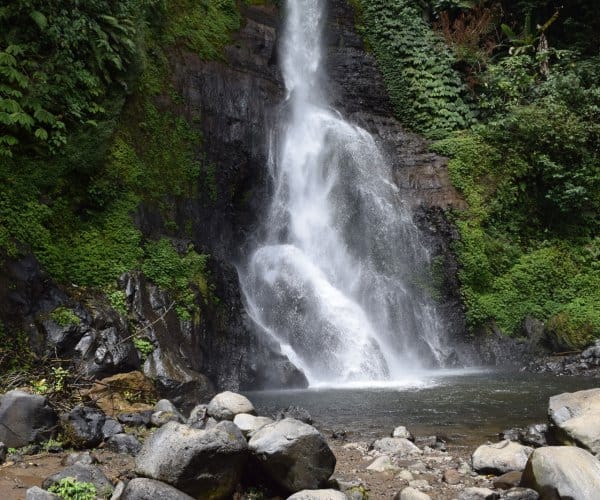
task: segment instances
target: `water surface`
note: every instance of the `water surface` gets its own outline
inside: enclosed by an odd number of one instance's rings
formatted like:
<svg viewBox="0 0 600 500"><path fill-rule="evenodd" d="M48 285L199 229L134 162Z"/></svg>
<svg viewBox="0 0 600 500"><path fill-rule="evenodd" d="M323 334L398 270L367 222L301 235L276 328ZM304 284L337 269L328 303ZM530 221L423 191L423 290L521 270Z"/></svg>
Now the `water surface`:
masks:
<svg viewBox="0 0 600 500"><path fill-rule="evenodd" d="M386 382L374 387L318 387L305 390L252 392L247 394L256 407L259 414L271 415L279 409L292 405L303 407L311 413L317 427L324 430L344 429L350 433L351 439L379 437L388 434L396 425L405 425L418 435L443 434L456 441L479 441L496 438L498 432L507 428L546 421L548 400L552 395L600 386L598 378L560 377L527 373L514 373L491 371L454 371L448 370L420 374L398 382Z"/></svg>

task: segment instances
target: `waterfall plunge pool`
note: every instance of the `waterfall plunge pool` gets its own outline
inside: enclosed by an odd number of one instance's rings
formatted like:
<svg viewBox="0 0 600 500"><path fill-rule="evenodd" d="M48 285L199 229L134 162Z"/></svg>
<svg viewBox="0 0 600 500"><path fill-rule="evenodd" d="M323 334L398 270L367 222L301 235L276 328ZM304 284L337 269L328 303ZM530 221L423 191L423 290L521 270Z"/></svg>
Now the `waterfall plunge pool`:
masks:
<svg viewBox="0 0 600 500"><path fill-rule="evenodd" d="M293 405L306 409L311 415L316 426L327 434L332 430L345 429L349 440L371 439L389 435L395 426L404 425L416 435L444 435L450 442L465 443L481 443L487 439L496 440L499 432L508 428L546 422L549 397L564 392L570 392L597 387L599 382L597 378L585 377L560 377L543 374L481 370L440 370L411 375L402 381L366 384L353 384L341 387L313 387L303 390L254 391L245 393L254 404L259 415L272 415L280 409Z"/></svg>

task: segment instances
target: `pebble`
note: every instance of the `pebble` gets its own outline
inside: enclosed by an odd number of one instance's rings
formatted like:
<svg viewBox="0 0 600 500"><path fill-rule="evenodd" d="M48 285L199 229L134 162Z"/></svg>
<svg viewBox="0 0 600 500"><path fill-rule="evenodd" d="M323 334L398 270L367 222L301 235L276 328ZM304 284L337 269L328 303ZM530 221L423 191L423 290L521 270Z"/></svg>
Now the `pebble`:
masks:
<svg viewBox="0 0 600 500"><path fill-rule="evenodd" d="M411 481L414 479L413 474L409 471L405 469L406 470L402 470L396 477L399 479L410 482Z"/></svg>
<svg viewBox="0 0 600 500"><path fill-rule="evenodd" d="M460 483L462 478L461 479L461 475L457 470L453 469L448 469L444 472L443 477L443 481L450 485L455 485Z"/></svg>

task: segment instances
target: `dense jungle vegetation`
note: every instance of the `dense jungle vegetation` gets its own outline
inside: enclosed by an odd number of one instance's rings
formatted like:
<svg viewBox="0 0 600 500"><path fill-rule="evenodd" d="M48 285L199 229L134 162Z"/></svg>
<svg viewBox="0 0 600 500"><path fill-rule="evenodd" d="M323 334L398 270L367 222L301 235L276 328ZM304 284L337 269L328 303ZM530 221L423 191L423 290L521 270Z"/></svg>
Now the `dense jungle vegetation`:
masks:
<svg viewBox="0 0 600 500"><path fill-rule="evenodd" d="M192 248L176 249L169 239L148 241L133 223L133 216L141 202L158 208L168 221L176 199L193 196L198 177L205 167L199 159L202 139L184 119L170 111L180 99L169 81L168 54L182 46L206 58L217 58L241 21L235 0L84 0L66 1L20 0L0 6L0 213L0 257L15 257L32 251L48 273L58 282L102 289L118 306L119 294L115 288L116 278L127 270L142 269L149 278L176 295L180 317L189 318L194 309L194 295L189 286L206 294L205 257Z"/></svg>
<svg viewBox="0 0 600 500"><path fill-rule="evenodd" d="M406 125L434 139L433 149L449 157L450 178L466 199L469 209L452 213L461 235L455 248L461 265L460 278L469 328L475 331L495 326L508 335L519 335L526 316L544 321L553 347L560 350L578 349L600 335L600 241L598 237L600 198L599 138L600 134L600 17L596 2L585 0L550 1L546 0L358 0L360 28L378 59L398 116Z"/></svg>
<svg viewBox="0 0 600 500"><path fill-rule="evenodd" d="M531 316L545 322L557 349L579 348L600 334L600 241L598 237L600 190L598 154L600 127L600 18L593 0L352 0L357 8L359 29L378 59L396 112L404 124L432 139L435 150L449 157L450 176L470 207L452 214L462 237L455 247L461 266L460 277L469 326L473 332L495 325L506 334L518 336L524 317ZM202 140L187 121L172 112L180 98L170 84L168 62L170 52L184 46L205 58L218 58L232 31L240 26L239 4L234 0L15 0L0 7L0 257L13 257L32 252L57 282L100 288L115 297L115 279L126 270L139 269L177 296L181 317L193 315L193 288L206 293L205 257L194 248L176 249L169 239L149 240L136 228L132 217L141 202L157 207L168 220L176 199L193 196L200 176L211 182L210 168L200 160ZM173 233L186 233L186 228L170 227Z"/></svg>

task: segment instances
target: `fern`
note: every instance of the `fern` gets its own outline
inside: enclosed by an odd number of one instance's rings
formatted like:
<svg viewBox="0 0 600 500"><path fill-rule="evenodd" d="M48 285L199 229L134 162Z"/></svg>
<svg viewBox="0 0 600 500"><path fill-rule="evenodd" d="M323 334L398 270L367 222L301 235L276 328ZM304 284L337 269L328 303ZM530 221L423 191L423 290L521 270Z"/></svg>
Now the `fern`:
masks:
<svg viewBox="0 0 600 500"><path fill-rule="evenodd" d="M396 114L403 123L415 130L435 138L443 137L451 131L466 128L473 120L472 114L460 76L453 68L454 58L442 40L423 19L419 8L409 0L356 0L359 5L362 19L360 30L367 39L377 58Z"/></svg>

